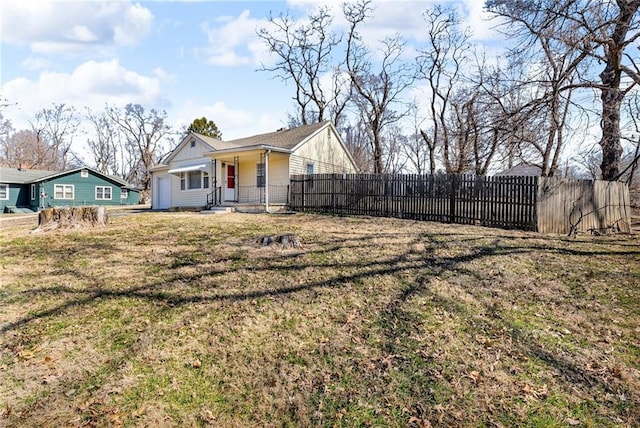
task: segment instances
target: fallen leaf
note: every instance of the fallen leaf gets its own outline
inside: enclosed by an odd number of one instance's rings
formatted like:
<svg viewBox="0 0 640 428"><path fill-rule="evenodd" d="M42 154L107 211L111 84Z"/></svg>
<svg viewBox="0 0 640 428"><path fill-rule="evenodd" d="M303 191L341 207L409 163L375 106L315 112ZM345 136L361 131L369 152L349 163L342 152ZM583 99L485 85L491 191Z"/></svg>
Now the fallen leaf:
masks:
<svg viewBox="0 0 640 428"><path fill-rule="evenodd" d="M109 415L107 419L111 424L112 426L116 427L120 427L123 425L122 418L121 420L122 414L120 413L116 413Z"/></svg>
<svg viewBox="0 0 640 428"><path fill-rule="evenodd" d="M469 376L476 384L481 382L482 380L480 373L477 371L473 371L469 373Z"/></svg>
<svg viewBox="0 0 640 428"><path fill-rule="evenodd" d="M571 425L572 426L576 426L581 424L582 423L578 420L570 418L567 418L566 420L567 424Z"/></svg>
<svg viewBox="0 0 640 428"><path fill-rule="evenodd" d="M23 350L19 352L18 355L19 356L24 359L30 359L34 357L34 353L32 351L28 350Z"/></svg>
<svg viewBox="0 0 640 428"><path fill-rule="evenodd" d="M200 368L202 365L201 361L199 359L195 359L197 360L192 361L191 366L194 368Z"/></svg>

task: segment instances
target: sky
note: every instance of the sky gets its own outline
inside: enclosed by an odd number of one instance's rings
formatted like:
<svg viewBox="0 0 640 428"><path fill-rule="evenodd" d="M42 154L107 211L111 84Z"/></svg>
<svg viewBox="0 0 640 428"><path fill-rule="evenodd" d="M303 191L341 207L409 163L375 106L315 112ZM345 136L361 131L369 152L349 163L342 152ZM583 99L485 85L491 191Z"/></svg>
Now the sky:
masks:
<svg viewBox="0 0 640 428"><path fill-rule="evenodd" d="M65 103L80 109L88 107L95 112L103 111L105 105L122 106L132 103L167 111L169 125L179 128L186 126L196 118L204 116L216 123L225 140L273 131L287 124L288 113L294 112L293 87L259 68L274 61L256 34L256 30L266 25L268 16L286 13L301 18L321 5L328 5L339 15L341 0L235 1L92 1L4 0L0 4L0 96L10 104L1 111L16 130L28 128L36 112L53 104ZM424 23L422 14L434 1L373 0L374 16L363 30L363 37L372 44L386 35L400 33L411 47L424 39ZM484 14L482 0L450 0L446 2L458 8L465 23L474 31L474 41L490 43L499 38ZM334 24L339 31L344 22L337 18Z"/></svg>

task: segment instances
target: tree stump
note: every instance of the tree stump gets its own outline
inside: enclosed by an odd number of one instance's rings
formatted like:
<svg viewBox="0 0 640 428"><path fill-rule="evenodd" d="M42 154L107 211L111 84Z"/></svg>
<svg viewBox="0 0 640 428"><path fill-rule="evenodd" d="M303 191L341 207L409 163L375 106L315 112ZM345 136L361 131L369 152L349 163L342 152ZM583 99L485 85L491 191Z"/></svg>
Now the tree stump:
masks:
<svg viewBox="0 0 640 428"><path fill-rule="evenodd" d="M284 249L290 249L292 248L297 249L304 248L298 236L289 232L285 234L269 236L262 236L255 239L254 242L263 246L270 246L276 244L280 246Z"/></svg>
<svg viewBox="0 0 640 428"><path fill-rule="evenodd" d="M34 232L49 231L57 229L74 229L100 227L106 226L108 222L108 218L105 207L101 206L81 206L79 207L62 207L45 209L39 213L38 222L38 227L32 231Z"/></svg>

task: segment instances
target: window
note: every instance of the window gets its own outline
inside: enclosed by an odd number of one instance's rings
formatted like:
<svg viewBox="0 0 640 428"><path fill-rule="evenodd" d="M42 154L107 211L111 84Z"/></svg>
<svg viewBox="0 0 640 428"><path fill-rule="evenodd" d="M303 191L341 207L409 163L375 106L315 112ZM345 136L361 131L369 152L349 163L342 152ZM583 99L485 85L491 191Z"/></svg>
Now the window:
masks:
<svg viewBox="0 0 640 428"><path fill-rule="evenodd" d="M112 187L110 186L96 186L95 189L95 199L98 200L111 200L112 198Z"/></svg>
<svg viewBox="0 0 640 428"><path fill-rule="evenodd" d="M256 183L257 187L262 188L260 187L265 187L266 178L265 169L265 164L260 162L257 166Z"/></svg>
<svg viewBox="0 0 640 428"><path fill-rule="evenodd" d="M192 171L188 172L188 185L189 189L197 189L201 188L201 172L199 171Z"/></svg>
<svg viewBox="0 0 640 428"><path fill-rule="evenodd" d="M74 185L64 184L54 184L54 199L61 199L74 200Z"/></svg>
<svg viewBox="0 0 640 428"><path fill-rule="evenodd" d="M35 200L36 198L36 186L35 184L31 184L30 190L31 194L31 200Z"/></svg>
<svg viewBox="0 0 640 428"><path fill-rule="evenodd" d="M88 176L88 171L86 170L81 170L81 177L83 178L87 178Z"/></svg>
<svg viewBox="0 0 640 428"><path fill-rule="evenodd" d="M312 163L307 163L306 166L306 174L308 174L309 175L314 174L314 164Z"/></svg>
<svg viewBox="0 0 640 428"><path fill-rule="evenodd" d="M127 199L128 197L128 189L121 189L121 199Z"/></svg>
<svg viewBox="0 0 640 428"><path fill-rule="evenodd" d="M208 172L204 171L191 171L187 172L180 173L180 190L192 190L196 189L209 188L209 176Z"/></svg>
<svg viewBox="0 0 640 428"><path fill-rule="evenodd" d="M191 140L193 141L190 141L190 147L193 148L197 145L196 144L195 140Z"/></svg>
<svg viewBox="0 0 640 428"><path fill-rule="evenodd" d="M9 185L7 184L0 184L0 200L8 200L9 198Z"/></svg>

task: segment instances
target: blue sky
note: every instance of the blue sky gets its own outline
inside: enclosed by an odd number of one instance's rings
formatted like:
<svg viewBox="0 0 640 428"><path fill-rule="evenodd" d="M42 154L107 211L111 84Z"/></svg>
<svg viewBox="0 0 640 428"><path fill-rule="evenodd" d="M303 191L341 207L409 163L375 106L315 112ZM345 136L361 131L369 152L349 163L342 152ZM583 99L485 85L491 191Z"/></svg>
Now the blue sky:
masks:
<svg viewBox="0 0 640 428"><path fill-rule="evenodd" d="M100 112L106 103L122 106L130 102L167 110L171 126L179 127L189 124L194 118L204 116L215 121L226 140L274 130L286 124L287 112L293 112L292 89L268 72L257 71L261 63L272 61L256 35L256 29L266 24L266 15L288 12L301 18L320 5L331 5L338 16L340 0L249 1L83 1L11 0L0 3L1 37L0 95L15 104L4 109L3 114L18 129L26 128L36 111L55 103L67 103L79 109L88 107ZM418 43L422 35L422 13L433 1L380 1L374 1L375 16L362 35L373 43L387 34L399 32L411 43ZM477 40L488 42L497 37L483 17L481 0L457 0L448 2L457 6L467 23L475 32ZM340 18L334 24L340 26Z"/></svg>

